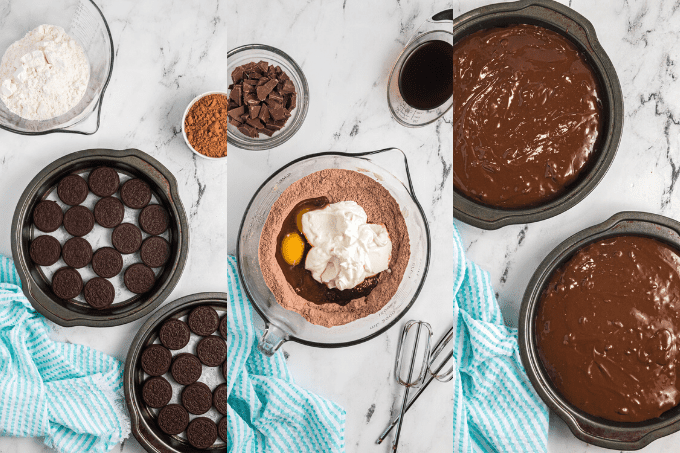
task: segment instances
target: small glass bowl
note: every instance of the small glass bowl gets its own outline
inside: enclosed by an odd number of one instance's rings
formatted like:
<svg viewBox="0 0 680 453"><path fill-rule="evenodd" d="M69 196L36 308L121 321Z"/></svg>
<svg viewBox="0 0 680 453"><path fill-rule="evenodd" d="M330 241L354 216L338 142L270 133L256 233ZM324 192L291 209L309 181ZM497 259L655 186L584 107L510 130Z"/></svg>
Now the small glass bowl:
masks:
<svg viewBox="0 0 680 453"><path fill-rule="evenodd" d="M258 151L277 147L289 140L300 128L306 117L309 104L309 89L307 81L302 70L292 58L280 50L266 45L254 44L238 47L227 53L227 69L228 85L232 84L231 75L235 68L250 62L256 62L263 61L281 67L294 84L297 95L297 107L291 111L291 116L285 126L270 137L260 133L258 138L247 137L234 126L229 123L228 130L228 145L232 145L242 149Z"/></svg>
<svg viewBox="0 0 680 453"><path fill-rule="evenodd" d="M182 117L182 122L181 127L182 133L184 140L187 145L194 153L202 158L217 161L217 160L226 159L227 156L217 157L213 157L205 155L197 151L190 143L186 134L185 125L186 118L190 110L195 103L201 99L209 95L218 94L222 95L227 96L227 93L223 91L210 91L197 96L189 103Z"/></svg>

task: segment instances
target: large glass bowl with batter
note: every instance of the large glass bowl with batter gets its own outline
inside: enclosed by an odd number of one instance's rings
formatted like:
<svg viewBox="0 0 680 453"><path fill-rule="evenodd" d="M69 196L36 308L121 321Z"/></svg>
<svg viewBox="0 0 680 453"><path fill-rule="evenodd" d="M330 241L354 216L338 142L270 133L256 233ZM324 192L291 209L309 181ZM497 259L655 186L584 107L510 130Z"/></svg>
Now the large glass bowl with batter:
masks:
<svg viewBox="0 0 680 453"><path fill-rule="evenodd" d="M260 350L270 356L287 340L317 347L343 347L357 344L378 336L397 322L414 304L422 287L428 270L430 254L430 235L424 213L414 193L406 158L401 150L390 148L366 153L353 154L332 152L309 155L287 164L265 181L250 201L240 227L237 248L239 274L247 296L267 326L259 345ZM398 203L407 226L410 243L410 256L407 268L397 291L388 303L376 313L340 326L328 328L310 323L297 312L287 310L280 306L266 284L260 268L258 248L261 233L271 208L281 195L291 184L308 175L324 169L343 169L357 171L375 180L388 190ZM403 159L404 182L374 161L378 158L384 159L390 168L401 166L401 160L396 158L399 153Z"/></svg>

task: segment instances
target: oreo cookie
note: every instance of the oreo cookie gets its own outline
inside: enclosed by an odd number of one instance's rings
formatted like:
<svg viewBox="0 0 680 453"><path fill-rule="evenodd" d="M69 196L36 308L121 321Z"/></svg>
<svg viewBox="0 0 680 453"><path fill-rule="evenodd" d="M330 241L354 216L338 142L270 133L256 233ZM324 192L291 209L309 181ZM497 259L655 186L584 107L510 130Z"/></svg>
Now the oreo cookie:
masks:
<svg viewBox="0 0 680 453"><path fill-rule="evenodd" d="M157 422L160 429L167 434L172 435L176 435L181 433L186 430L189 423L189 415L185 408L178 404L169 404L160 410L157 418Z"/></svg>
<svg viewBox="0 0 680 453"><path fill-rule="evenodd" d="M225 339L227 339L227 328L228 320L226 315L221 318L219 326L219 331L221 336Z"/></svg>
<svg viewBox="0 0 680 453"><path fill-rule="evenodd" d="M142 241L142 234L138 227L129 223L122 223L113 230L111 238L113 246L122 254L131 254L135 252L140 248Z"/></svg>
<svg viewBox="0 0 680 453"><path fill-rule="evenodd" d="M94 271L99 277L108 278L116 277L121 271L123 266L123 259L121 253L110 247L104 247L97 250L92 257L92 267Z"/></svg>
<svg viewBox="0 0 680 453"><path fill-rule="evenodd" d="M187 345L190 339L190 331L188 326L183 321L176 319L170 319L165 321L161 327L159 333L159 338L162 344L167 348L171 350L177 350L181 349Z"/></svg>
<svg viewBox="0 0 680 453"><path fill-rule="evenodd" d="M96 195L100 197L108 197L117 192L120 184L120 179L117 171L109 167L98 167L90 172L88 179L88 184L91 191Z"/></svg>
<svg viewBox="0 0 680 453"><path fill-rule="evenodd" d="M169 223L169 216L165 208L157 204L152 204L145 207L139 214L138 221L141 229L151 235L160 235L168 229Z"/></svg>
<svg viewBox="0 0 680 453"><path fill-rule="evenodd" d="M141 263L135 263L127 268L124 274L124 282L126 287L132 292L136 294L142 294L152 289L155 283L155 275L152 269Z"/></svg>
<svg viewBox="0 0 680 453"><path fill-rule="evenodd" d="M198 335L203 336L212 335L218 328L220 320L216 311L211 306L200 306L192 310L188 318L188 324L192 332Z"/></svg>
<svg viewBox="0 0 680 453"><path fill-rule="evenodd" d="M84 179L80 175L71 174L62 179L59 183L57 189L57 194L62 202L68 205L75 206L80 204L86 199L89 192L88 185Z"/></svg>
<svg viewBox="0 0 680 453"><path fill-rule="evenodd" d="M206 417L198 417L191 421L186 429L187 439L192 446L198 449L207 449L213 445L217 438L217 425L210 419Z"/></svg>
<svg viewBox="0 0 680 453"><path fill-rule="evenodd" d="M157 376L147 379L142 388L142 399L149 407L156 408L160 408L166 405L170 402L173 393L171 384L167 380L162 377Z"/></svg>
<svg viewBox="0 0 680 453"><path fill-rule="evenodd" d="M199 415L206 413L212 406L213 397L209 387L205 384L200 382L196 382L185 387L182 392L181 397L182 404L190 414Z"/></svg>
<svg viewBox="0 0 680 453"><path fill-rule="evenodd" d="M85 267L91 262L93 254L91 245L88 241L80 237L73 237L65 242L62 249L62 256L65 263L69 266L77 269Z"/></svg>
<svg viewBox="0 0 680 453"><path fill-rule="evenodd" d="M84 236L92 230L94 226L94 217L91 211L85 206L77 205L79 206L74 206L68 209L64 215L63 224L67 232L73 236L80 237Z"/></svg>
<svg viewBox="0 0 680 453"><path fill-rule="evenodd" d="M52 281L52 290L55 295L60 298L66 300L72 299L78 296L81 292L83 288L82 278L76 269L68 267L62 267L53 274Z"/></svg>
<svg viewBox="0 0 680 453"><path fill-rule="evenodd" d="M218 434L221 439L226 443L227 442L228 430L227 432L228 426L228 421L227 417L222 417L218 423Z"/></svg>
<svg viewBox="0 0 680 453"><path fill-rule="evenodd" d="M125 205L133 209L140 209L148 205L151 199L151 190L148 184L141 180L135 178L127 181L123 184L120 190L120 195L122 200Z"/></svg>
<svg viewBox="0 0 680 453"><path fill-rule="evenodd" d="M227 380L227 363L226 360L223 364L222 369L222 374L225 380Z"/></svg>
<svg viewBox="0 0 680 453"><path fill-rule="evenodd" d="M155 236L151 236L144 240L141 246L140 255L143 262L149 267L154 268L162 267L168 260L170 256L170 245L168 241L161 237Z"/></svg>
<svg viewBox="0 0 680 453"><path fill-rule="evenodd" d="M61 245L59 241L53 237L48 235L40 235L31 242L29 252L32 261L39 266L50 266L56 263L59 259L61 255Z"/></svg>
<svg viewBox="0 0 680 453"><path fill-rule="evenodd" d="M62 209L55 201L46 200L37 204L33 212L33 223L37 229L43 232L49 233L57 230L62 224L64 216Z"/></svg>
<svg viewBox="0 0 680 453"><path fill-rule="evenodd" d="M104 309L109 307L114 302L115 296L115 288L109 281L101 277L94 277L88 281L83 290L86 302L95 309Z"/></svg>
<svg viewBox="0 0 680 453"><path fill-rule="evenodd" d="M227 348L225 340L220 337L212 335L201 339L197 345L196 350L196 354L201 362L207 366L212 367L216 367L222 364L226 360L227 352Z"/></svg>
<svg viewBox="0 0 680 453"><path fill-rule="evenodd" d="M202 368L201 363L197 357L189 353L182 353L174 357L170 370L173 377L176 382L182 385L188 385L192 384L198 380L202 373Z"/></svg>
<svg viewBox="0 0 680 453"><path fill-rule="evenodd" d="M97 223L103 227L108 228L113 228L119 225L123 221L125 210L123 203L118 198L112 197L107 197L99 199L94 208L94 216Z"/></svg>
<svg viewBox="0 0 680 453"><path fill-rule="evenodd" d="M152 376L159 376L165 374L170 368L172 361L172 355L168 349L161 345L157 344L152 344L144 350L141 356L141 367L146 373Z"/></svg>
<svg viewBox="0 0 680 453"><path fill-rule="evenodd" d="M227 415L227 410L228 388L227 384L219 384L213 392L213 406L223 415Z"/></svg>

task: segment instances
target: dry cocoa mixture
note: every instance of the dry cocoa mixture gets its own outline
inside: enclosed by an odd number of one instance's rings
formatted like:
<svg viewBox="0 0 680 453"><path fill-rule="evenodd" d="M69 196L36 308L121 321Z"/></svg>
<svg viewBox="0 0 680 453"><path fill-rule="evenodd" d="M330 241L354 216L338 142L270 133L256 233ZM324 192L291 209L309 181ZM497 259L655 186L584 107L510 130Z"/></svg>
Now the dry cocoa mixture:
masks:
<svg viewBox="0 0 680 453"><path fill-rule="evenodd" d="M203 97L194 103L187 114L184 126L188 141L197 152L209 157L227 157L228 99L226 95L218 94L213 94Z"/></svg>
<svg viewBox="0 0 680 453"><path fill-rule="evenodd" d="M405 272L410 256L410 243L406 224L398 203L382 185L369 177L355 171L336 169L329 169L316 172L301 179L288 187L274 204L267 219L260 237L259 248L259 256L260 266L266 283L282 307L299 313L311 323L327 327L343 325L377 312L388 303L397 290ZM344 306L333 303L315 304L297 295L285 278L275 256L278 235L289 212L301 201L322 196L327 197L331 203L343 201L354 201L365 210L369 223L384 224L392 242L392 252L389 269L380 274L379 283L368 296L354 299Z"/></svg>

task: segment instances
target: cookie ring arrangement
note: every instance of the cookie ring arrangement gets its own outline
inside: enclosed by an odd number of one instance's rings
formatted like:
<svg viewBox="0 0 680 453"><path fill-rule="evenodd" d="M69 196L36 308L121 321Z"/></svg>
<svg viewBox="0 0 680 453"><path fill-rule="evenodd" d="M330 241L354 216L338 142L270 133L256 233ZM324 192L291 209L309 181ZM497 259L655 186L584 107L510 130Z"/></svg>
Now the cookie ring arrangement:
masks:
<svg viewBox="0 0 680 453"><path fill-rule="evenodd" d="M124 390L134 436L147 449L152 447L158 451L191 451L195 449L224 448L226 444L226 325L227 293L199 293L176 300L154 313L139 330L130 347L125 365Z"/></svg>
<svg viewBox="0 0 680 453"><path fill-rule="evenodd" d="M57 324L65 326L81 325L105 327L123 324L147 315L168 296L180 278L186 261L189 237L186 215L178 194L176 179L162 164L141 151L133 149L119 151L102 149L95 149L72 153L51 163L34 178L23 193L15 211L12 224L12 253L25 294L36 310Z"/></svg>

